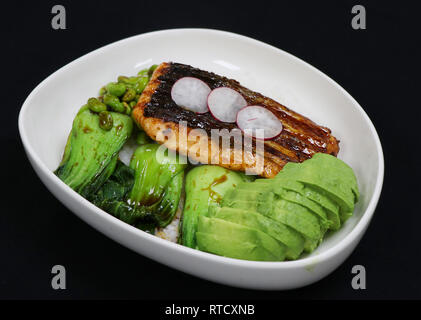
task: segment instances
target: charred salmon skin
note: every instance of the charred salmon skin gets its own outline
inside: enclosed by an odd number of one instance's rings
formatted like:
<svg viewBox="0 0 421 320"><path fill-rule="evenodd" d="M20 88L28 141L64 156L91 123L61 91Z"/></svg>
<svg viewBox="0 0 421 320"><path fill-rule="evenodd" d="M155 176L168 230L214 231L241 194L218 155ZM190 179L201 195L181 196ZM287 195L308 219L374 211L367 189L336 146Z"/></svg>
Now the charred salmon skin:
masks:
<svg viewBox="0 0 421 320"><path fill-rule="evenodd" d="M274 177L287 162L301 162L312 157L316 153L326 153L336 156L339 150L339 142L331 133L331 129L318 125L309 119L289 109L276 101L244 87L237 81L184 64L169 62L164 62L157 67L133 111L133 118L152 139L172 150L176 151L194 161L206 164L216 164L234 170L257 174L267 178ZM230 131L242 134L235 123L222 122L214 118L209 112L200 114L185 109L177 105L171 98L171 88L177 80L184 77L194 77L203 81L212 89L220 87L229 87L242 95L249 105L258 105L268 109L282 122L283 129L280 135L271 140L257 141L253 138L249 149L244 148L241 161L233 161L235 154L235 149L230 145L222 145L211 136L212 130ZM263 165L262 170L255 169L259 160ZM190 138L190 133L198 131L194 140ZM199 147L196 138L205 138ZM189 136L188 141L181 139L183 134ZM263 144L263 151L257 148L258 143Z"/></svg>

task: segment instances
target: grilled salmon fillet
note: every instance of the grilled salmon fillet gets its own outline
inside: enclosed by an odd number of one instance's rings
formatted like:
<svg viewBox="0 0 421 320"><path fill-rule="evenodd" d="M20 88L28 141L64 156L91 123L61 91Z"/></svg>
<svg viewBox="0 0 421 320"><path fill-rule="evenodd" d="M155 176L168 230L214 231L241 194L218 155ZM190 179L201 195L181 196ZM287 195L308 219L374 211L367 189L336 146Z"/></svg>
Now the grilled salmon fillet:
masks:
<svg viewBox="0 0 421 320"><path fill-rule="evenodd" d="M164 62L157 67L133 111L133 118L152 139L181 154L188 156L190 160L206 164L216 164L234 170L257 174L267 178L274 177L287 162L301 162L312 157L316 153L326 153L336 156L339 150L339 142L331 133L330 129L318 125L309 119L287 108L274 100L241 86L239 82L183 64L168 62ZM247 152L245 147L240 161L234 161L236 149L230 146L224 148L219 141L211 138L211 129L225 129L242 133L234 123L227 123L216 120L210 113L198 114L180 107L171 99L171 90L174 83L182 77L195 77L207 83L212 90L218 87L228 87L235 90L241 94L249 105L259 105L265 107L278 117L283 126L282 134L271 140L257 141L253 138ZM197 139L189 140L181 139L182 135L191 134L192 130L199 131ZM263 164L263 170L255 169L257 161ZM263 153L257 147L258 143L264 144Z"/></svg>

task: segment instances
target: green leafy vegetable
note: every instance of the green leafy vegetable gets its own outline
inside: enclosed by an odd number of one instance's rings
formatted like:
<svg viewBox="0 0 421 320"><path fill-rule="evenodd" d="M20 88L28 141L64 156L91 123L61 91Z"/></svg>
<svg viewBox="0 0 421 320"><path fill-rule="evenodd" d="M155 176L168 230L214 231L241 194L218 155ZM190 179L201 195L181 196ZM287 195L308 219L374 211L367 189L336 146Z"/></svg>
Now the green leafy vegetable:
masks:
<svg viewBox="0 0 421 320"><path fill-rule="evenodd" d="M183 177L186 164L181 164L178 157L167 150L163 152L160 159L159 151L161 146L157 144L145 144L136 149L132 157L130 166L135 172L135 182L129 196L129 202L135 207L143 207L154 216L158 225L162 227L166 226L173 218L177 209L181 193Z"/></svg>
<svg viewBox="0 0 421 320"><path fill-rule="evenodd" d="M135 226L141 229L152 233L155 226L155 219L152 215L151 211L146 209L145 207L138 207L131 205L127 198L134 184L135 171L129 167L118 161L114 172L104 184L98 192L89 199L92 203L119 219L127 223Z"/></svg>
<svg viewBox="0 0 421 320"><path fill-rule="evenodd" d="M172 163L178 159L166 156L161 162L157 157L157 151L160 146L156 144L148 144L140 147L136 150L132 158L131 167L126 166L120 161L118 161L114 172L98 191L89 200L99 207L121 220L144 230L152 232L155 226L164 227L170 223L173 219L178 207L182 190L183 184L185 164Z"/></svg>
<svg viewBox="0 0 421 320"><path fill-rule="evenodd" d="M86 198L95 193L113 172L117 163L118 152L131 134L133 127L132 119L128 116L121 114L111 112L114 120L112 128L108 131L101 128L99 122L99 116L84 106L75 117L70 135L67 142L62 162L59 167L55 172L58 177L73 189Z"/></svg>

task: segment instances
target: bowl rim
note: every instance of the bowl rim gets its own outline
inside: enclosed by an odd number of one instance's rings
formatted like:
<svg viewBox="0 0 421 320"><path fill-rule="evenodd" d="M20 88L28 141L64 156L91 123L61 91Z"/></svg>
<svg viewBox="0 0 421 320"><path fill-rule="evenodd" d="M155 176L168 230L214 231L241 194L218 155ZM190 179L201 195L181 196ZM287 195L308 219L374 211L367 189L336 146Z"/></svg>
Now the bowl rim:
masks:
<svg viewBox="0 0 421 320"><path fill-rule="evenodd" d="M320 70L299 58L283 50L258 40L235 33L221 30L202 28L174 28L155 31L134 35L101 47L81 56L60 68L46 78L35 87L25 100L19 113L18 126L21 139L29 158L33 160L42 174L53 182L61 191L74 200L84 203L97 215L111 223L115 224L125 231L133 234L138 237L148 239L162 246L181 251L189 255L209 260L219 264L229 264L236 267L264 269L292 269L312 266L331 259L353 243L366 229L373 215L381 193L384 176L384 158L381 143L377 132L372 122L364 110L350 94L336 82ZM168 34L181 34L189 34L200 33L204 35L211 34L238 40L270 50L283 55L304 65L321 76L348 98L367 123L375 141L378 163L377 177L373 194L366 209L353 229L342 239L326 250L317 254L292 261L260 261L242 260L220 256L183 246L147 233L130 225L125 223L97 207L70 188L49 170L30 144L25 125L25 116L35 94L61 73L74 66L87 57L92 57L112 48L127 42Z"/></svg>

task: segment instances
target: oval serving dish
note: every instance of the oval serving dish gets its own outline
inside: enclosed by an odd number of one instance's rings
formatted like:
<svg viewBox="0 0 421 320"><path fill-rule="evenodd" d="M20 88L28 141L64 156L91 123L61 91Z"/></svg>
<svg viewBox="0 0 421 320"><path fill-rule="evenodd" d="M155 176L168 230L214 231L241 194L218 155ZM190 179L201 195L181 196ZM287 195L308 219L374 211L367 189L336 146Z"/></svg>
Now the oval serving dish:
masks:
<svg viewBox="0 0 421 320"><path fill-rule="evenodd" d="M362 108L347 92L331 79L307 63L281 50L256 40L228 32L204 29L174 29L143 34L119 41L94 51L74 61L55 72L36 87L24 102L19 118L19 130L26 153L37 174L50 191L68 208L90 225L119 243L145 256L178 270L216 282L239 287L270 290L295 288L311 284L326 276L341 264L355 248L370 222L379 198L383 182L384 162L380 141L372 123ZM261 93L312 119L317 123L332 128L332 134L341 141L339 157L353 168L358 179L361 196L353 215L340 230L328 236L314 252L295 261L279 262L246 261L222 257L181 246L146 233L121 221L98 208L71 189L53 174L59 163L73 119L80 106L105 83L121 74L134 74L141 69L164 61L173 61L187 64L238 80L244 86Z"/></svg>

